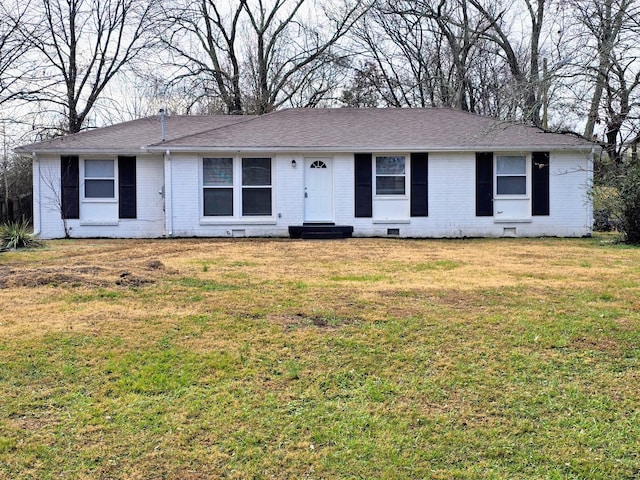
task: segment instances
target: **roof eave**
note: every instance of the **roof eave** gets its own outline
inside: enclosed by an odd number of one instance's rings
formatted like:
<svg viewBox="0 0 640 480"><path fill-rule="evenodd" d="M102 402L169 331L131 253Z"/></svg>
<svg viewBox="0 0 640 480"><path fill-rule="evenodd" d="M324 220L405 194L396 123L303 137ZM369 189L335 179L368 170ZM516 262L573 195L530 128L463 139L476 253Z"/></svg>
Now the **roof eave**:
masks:
<svg viewBox="0 0 640 480"><path fill-rule="evenodd" d="M150 152L164 152L168 150L174 152L191 153L214 152L234 153L243 152L282 153L304 152L315 153L342 153L346 152L359 153L397 152L421 151L436 153L468 152L507 151L590 151L595 147L589 144L581 145L534 145L488 146L452 146L448 147L421 145L406 146L394 145L373 147L359 146L336 146L332 147L316 146L184 146L171 144L162 146L150 146L145 149Z"/></svg>
<svg viewBox="0 0 640 480"><path fill-rule="evenodd" d="M54 148L41 149L35 148L31 149L23 147L20 147L13 150L17 153L24 155L84 155L128 155L135 156L145 154L156 153L154 152L149 152L145 147L133 148L110 149L98 148L64 148L66 149Z"/></svg>

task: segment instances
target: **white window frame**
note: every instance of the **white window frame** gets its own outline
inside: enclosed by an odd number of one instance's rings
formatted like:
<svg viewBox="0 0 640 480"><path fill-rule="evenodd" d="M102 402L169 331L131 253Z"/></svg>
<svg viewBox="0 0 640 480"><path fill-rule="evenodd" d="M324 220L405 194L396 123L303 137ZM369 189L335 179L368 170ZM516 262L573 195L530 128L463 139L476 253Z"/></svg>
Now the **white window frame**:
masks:
<svg viewBox="0 0 640 480"><path fill-rule="evenodd" d="M410 177L410 155L406 153L381 153L379 154L374 154L373 157L372 167L373 171L373 179L374 197L381 198L399 199L400 198L408 198L409 194L409 186L407 181ZM404 174L378 174L377 169L377 159L384 157L402 157L404 160ZM378 188L377 181L378 177L400 177L404 177L404 193L378 193Z"/></svg>
<svg viewBox="0 0 640 480"><path fill-rule="evenodd" d="M118 203L118 198L119 187L118 182L118 162L116 158L99 156L92 156L90 157L82 157L80 163L81 193L81 201L87 203ZM111 197L86 197L86 180L113 180L114 195ZM113 162L113 177L86 177L86 161L98 160L103 161L107 160Z"/></svg>
<svg viewBox="0 0 640 480"><path fill-rule="evenodd" d="M210 154L200 156L199 161L199 200L200 224L207 224L232 223L261 223L273 220L275 216L274 212L276 208L275 203L275 169L277 160L275 156L268 154L254 154L246 155ZM208 187L204 186L204 158L232 158L232 169L233 181L232 186ZM233 214L229 216L222 216L204 215L204 192L205 188L232 188L232 195L233 201L232 208ZM243 189L250 188L269 188L271 192L271 214L267 215L243 215L243 205L242 201ZM271 178L270 185L243 185L242 168L242 159L264 158L269 158Z"/></svg>
<svg viewBox="0 0 640 480"><path fill-rule="evenodd" d="M252 218L269 217L273 217L273 158L270 156L258 156L253 155L249 156L243 156L239 157L239 164L241 178L239 179L240 199L239 211L238 212L241 217ZM265 189L268 188L270 192L271 202L271 214L244 214L244 190L252 190ZM270 175L268 184L252 185L244 183L244 160L250 160L253 159L269 159L269 173Z"/></svg>
<svg viewBox="0 0 640 480"><path fill-rule="evenodd" d="M503 152L494 154L494 198L507 199L511 198L516 199L525 199L529 198L531 190L531 185L530 154L518 152ZM498 177L525 177L525 193L498 193ZM525 167L524 173L499 173L498 170L499 158L504 158L507 157L516 157L523 158Z"/></svg>
<svg viewBox="0 0 640 480"><path fill-rule="evenodd" d="M201 202L200 200L201 216L204 218L233 218L236 211L235 198L235 185L237 177L235 170L235 161L233 156L203 156L200 160L200 180ZM232 180L231 185L204 185L204 163L206 159L231 159L232 171ZM205 207L204 203L205 193L206 190L228 190L231 189L232 197L232 210L231 215L205 215Z"/></svg>

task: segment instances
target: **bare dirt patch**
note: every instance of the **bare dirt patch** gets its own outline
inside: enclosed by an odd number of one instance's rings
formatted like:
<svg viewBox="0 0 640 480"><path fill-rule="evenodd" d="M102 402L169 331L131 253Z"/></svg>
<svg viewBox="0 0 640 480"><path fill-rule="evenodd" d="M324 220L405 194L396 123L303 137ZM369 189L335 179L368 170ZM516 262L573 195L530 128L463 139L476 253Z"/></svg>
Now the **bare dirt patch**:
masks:
<svg viewBox="0 0 640 480"><path fill-rule="evenodd" d="M32 431L33 432L41 430L50 427L50 426L59 424L59 421L49 414L41 414L38 416L33 415L16 417L11 420L12 427L16 430Z"/></svg>
<svg viewBox="0 0 640 480"><path fill-rule="evenodd" d="M48 286L87 287L101 287L105 288L114 285L130 287L138 287L154 283L168 271L162 262L156 259L126 264L117 262L107 265L82 265L74 264L62 266L44 266L13 268L0 266L0 288L34 288Z"/></svg>
<svg viewBox="0 0 640 480"><path fill-rule="evenodd" d="M315 328L331 330L335 329L358 322L359 318L328 317L320 315L309 315L302 313L295 313L293 314L288 314L268 315L266 319L270 322L281 325L287 331L303 328Z"/></svg>

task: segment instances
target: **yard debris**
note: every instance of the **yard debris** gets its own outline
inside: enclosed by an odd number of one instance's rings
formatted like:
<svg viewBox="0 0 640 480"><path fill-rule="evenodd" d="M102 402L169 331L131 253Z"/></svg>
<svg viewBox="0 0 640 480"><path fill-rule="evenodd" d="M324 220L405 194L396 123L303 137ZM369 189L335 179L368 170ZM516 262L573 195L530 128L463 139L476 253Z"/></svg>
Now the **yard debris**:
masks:
<svg viewBox="0 0 640 480"><path fill-rule="evenodd" d="M17 269L0 266L0 288L22 287L31 288L46 286L85 287L107 287L115 285L126 287L138 287L156 283L159 277L167 273L163 263L158 260L149 260L138 264L132 263L127 265L125 270L121 265L84 265L78 264L43 268L39 267L30 267Z"/></svg>
<svg viewBox="0 0 640 480"><path fill-rule="evenodd" d="M165 268L164 264L160 261L155 259L154 260L150 260L146 262L146 268L150 270L164 270Z"/></svg>

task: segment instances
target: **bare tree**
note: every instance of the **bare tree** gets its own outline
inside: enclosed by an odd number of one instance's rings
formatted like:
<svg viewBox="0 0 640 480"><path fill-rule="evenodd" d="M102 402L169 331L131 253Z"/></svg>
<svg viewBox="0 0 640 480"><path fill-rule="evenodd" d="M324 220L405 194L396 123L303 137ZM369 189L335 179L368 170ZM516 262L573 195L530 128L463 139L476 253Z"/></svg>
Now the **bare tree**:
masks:
<svg viewBox="0 0 640 480"><path fill-rule="evenodd" d="M524 53L509 30L508 13L508 7L499 2L488 2L480 0L469 0L469 4L473 6L484 18L491 28L484 31L483 35L499 47L503 58L510 71L516 86L522 98L522 115L524 120L537 126L541 126L540 112L541 108L540 58L541 39L545 16L545 8L551 0L536 0L534 4L531 0L520 0L526 8L529 29L528 34L528 47Z"/></svg>
<svg viewBox="0 0 640 480"><path fill-rule="evenodd" d="M385 0L379 2L359 23L353 34L355 41L361 48L361 54L366 59L362 64L367 66L366 71L358 70L355 75L361 85L368 79L371 88L375 87L383 104L398 107L444 106L475 112L500 116L506 109L501 95L495 92L503 91L508 82L508 70L503 69L495 44L487 39L491 24L464 0L449 1L439 0L395 1Z"/></svg>
<svg viewBox="0 0 640 480"><path fill-rule="evenodd" d="M251 7L245 0L244 5L255 40L255 48L250 56L250 67L255 80L254 91L255 112L259 114L267 113L290 100L296 92L309 87L322 95L334 85L327 87L323 81L314 86L322 74L324 68L342 60L340 53L334 49L337 43L349 30L353 24L362 13L362 1L356 0L345 2L335 13L326 5L323 9L324 18L310 25L301 22L300 11L309 6L308 0L277 0L268 8L259 0L258 5ZM326 30L320 26L325 22L331 26ZM311 11L307 11L301 15L309 15Z"/></svg>
<svg viewBox="0 0 640 480"><path fill-rule="evenodd" d="M67 134L80 131L107 85L128 65L137 59L150 48L152 41L147 34L156 17L155 12L156 0L33 0L29 16L33 24L26 38L38 53L37 62L41 65L40 78L34 78L34 82L42 84L42 92L37 99L64 113Z"/></svg>
<svg viewBox="0 0 640 480"><path fill-rule="evenodd" d="M31 91L24 82L24 75L33 69L33 65L27 62L24 57L30 46L22 40L25 27L25 18L30 9L30 1L23 2L7 0L0 3L0 105L20 97L27 96Z"/></svg>
<svg viewBox="0 0 640 480"><path fill-rule="evenodd" d="M624 0L620 2L613 0L606 0L602 1L576 1L571 4L576 14L576 18L581 28L576 40L584 42L587 47L587 51L594 49L596 62L594 66L590 66L589 70L592 72L594 88L590 103L587 122L584 131L584 136L590 139L593 135L596 123L598 123L602 97L606 87L608 75L613 62L613 54L621 33L627 10L631 2ZM593 53L586 54L591 57Z"/></svg>
<svg viewBox="0 0 640 480"><path fill-rule="evenodd" d="M604 146L610 158L618 163L622 162L624 153L628 146L637 146L637 138L640 134L638 122L640 119L638 110L640 106L640 97L638 96L640 88L640 69L637 64L638 58L635 59L636 66L632 58L615 58L612 64L606 85L604 112L606 113L606 129L604 139Z"/></svg>
<svg viewBox="0 0 640 480"><path fill-rule="evenodd" d="M331 70L345 61L345 56L339 49L339 42L366 8L364 0L344 0L343 4L334 1L313 11L309 0L236 0L223 5L213 0L185 0L182 4L165 8L168 27L163 30L170 32L163 40L176 57L174 65L184 65L183 71L175 79L181 82L190 77L201 86L201 96L220 98L227 114L247 113L258 114L267 113L283 105L315 105L337 86L337 80ZM321 18L311 18L315 11Z"/></svg>
<svg viewBox="0 0 640 480"><path fill-rule="evenodd" d="M179 74L172 80L173 86L191 84L196 94L194 103L212 93L220 98L228 114L238 114L243 112L243 102L241 88L240 53L239 22L244 9L245 1L231 2L221 10L218 2L211 0L188 0L165 6L163 16L165 20L161 27L160 36L165 45L176 58L174 65L180 67Z"/></svg>
<svg viewBox="0 0 640 480"><path fill-rule="evenodd" d="M13 220L10 215L9 209L10 201L10 172L11 160L8 154L7 142L5 132L3 127L2 136L2 150L0 160L0 177L2 181L3 192L2 205L0 205L0 222L7 220Z"/></svg>
<svg viewBox="0 0 640 480"><path fill-rule="evenodd" d="M16 121L16 118L4 118L7 111L11 111L10 117L15 116L13 107L6 108L7 105L19 98L28 94L23 81L23 76L26 68L30 68L23 57L29 49L22 39L23 19L29 8L29 2L20 3L9 0L0 4L0 106L5 106L0 111L0 176L2 192L2 200L0 206L0 221L11 220L12 189L18 180L16 174L14 157L10 153L10 139L7 130L7 124Z"/></svg>
<svg viewBox="0 0 640 480"><path fill-rule="evenodd" d="M429 32L429 28L425 26L426 18L416 10L399 13L389 1L377 2L375 8L369 11L362 19L353 33L353 37L359 45L366 60L363 64L364 68L357 71L354 80L360 84L360 89L374 88L384 105L394 107L422 107L436 105L435 92L437 75L432 53L439 51L437 40Z"/></svg>
<svg viewBox="0 0 640 480"><path fill-rule="evenodd" d="M31 163L31 159L11 154L5 146L0 161L0 175L1 183L0 187L3 193L2 200L0 207L0 222L16 220L21 217L30 218L31 212L32 174Z"/></svg>
<svg viewBox="0 0 640 480"><path fill-rule="evenodd" d="M477 60L480 44L480 34L485 32L487 28L469 7L466 1L453 1L440 0L436 2L422 0L412 1L388 2L388 10L401 18L413 18L412 24L417 25L420 18L427 19L426 31L434 38L437 49L432 51L430 56L435 67L437 81L435 87L439 92L443 104L462 110L474 110L473 61Z"/></svg>
<svg viewBox="0 0 640 480"><path fill-rule="evenodd" d="M637 19L640 15L640 3L636 0L575 0L571 4L574 11L577 24L575 39L582 47L582 56L586 73L585 80L591 86L587 112L587 121L584 128L584 136L592 139L599 123L604 126L601 138L601 142L609 157L617 163L621 162L626 148L635 144L640 133L640 51L637 40L640 35L640 26Z"/></svg>

